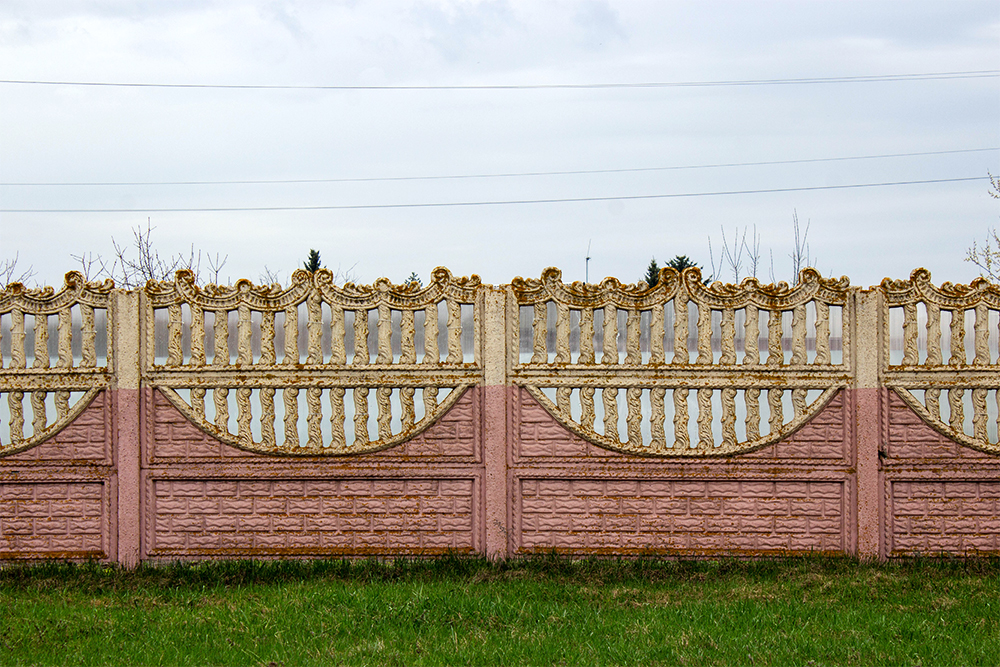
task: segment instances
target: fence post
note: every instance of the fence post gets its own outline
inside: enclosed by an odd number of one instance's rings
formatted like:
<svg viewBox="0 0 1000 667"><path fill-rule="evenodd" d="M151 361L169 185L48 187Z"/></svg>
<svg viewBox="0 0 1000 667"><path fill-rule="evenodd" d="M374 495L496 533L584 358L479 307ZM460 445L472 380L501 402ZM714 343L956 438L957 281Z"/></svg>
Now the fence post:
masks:
<svg viewBox="0 0 1000 667"><path fill-rule="evenodd" d="M127 567L138 566L140 553L140 418L140 290L116 290L113 294L113 327L112 332L113 368L112 393L115 464L117 480L117 497L113 498L117 519L117 563Z"/></svg>
<svg viewBox="0 0 1000 667"><path fill-rule="evenodd" d="M856 461L856 479L857 555L864 559L876 559L882 556L880 533L882 511L879 452L881 447L879 363L881 322L880 291L876 288L856 291L855 322L854 418L854 426Z"/></svg>
<svg viewBox="0 0 1000 667"><path fill-rule="evenodd" d="M482 419L485 474L484 513L486 540L486 554L491 560L508 556L507 420L509 396L507 377L507 353L506 290L492 286L484 286L482 333L484 376L483 421Z"/></svg>

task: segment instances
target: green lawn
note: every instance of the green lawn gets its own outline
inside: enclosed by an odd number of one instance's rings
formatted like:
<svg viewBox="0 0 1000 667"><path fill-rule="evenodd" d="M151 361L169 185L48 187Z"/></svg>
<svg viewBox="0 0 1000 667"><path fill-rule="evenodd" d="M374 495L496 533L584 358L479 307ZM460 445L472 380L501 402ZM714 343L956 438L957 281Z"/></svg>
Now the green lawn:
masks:
<svg viewBox="0 0 1000 667"><path fill-rule="evenodd" d="M144 567L132 572L92 565L11 566L0 569L0 662L4 664L327 665L521 664L750 665L864 664L909 665L1000 664L1000 562L991 560L955 561L925 560L873 565L846 559L807 559L768 561L577 561L545 557L499 563L453 558L424 561L241 562Z"/></svg>

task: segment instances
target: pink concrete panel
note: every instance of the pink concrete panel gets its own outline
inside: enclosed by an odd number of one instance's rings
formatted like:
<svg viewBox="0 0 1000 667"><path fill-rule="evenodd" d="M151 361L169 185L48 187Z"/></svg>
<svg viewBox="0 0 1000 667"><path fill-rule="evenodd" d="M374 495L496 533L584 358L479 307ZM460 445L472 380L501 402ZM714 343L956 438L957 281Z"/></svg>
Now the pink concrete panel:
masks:
<svg viewBox="0 0 1000 667"><path fill-rule="evenodd" d="M523 478L515 488L516 552L554 549L574 553L603 553L626 554L658 553L671 555L784 553L808 551L845 552L848 534L844 482L687 479L539 479Z"/></svg>
<svg viewBox="0 0 1000 667"><path fill-rule="evenodd" d="M889 556L945 553L968 555L978 553L1000 554L1000 504L1000 481L930 480L889 482L891 514Z"/></svg>
<svg viewBox="0 0 1000 667"><path fill-rule="evenodd" d="M887 456L891 458L910 459L921 461L937 459L957 458L987 461L997 461L996 457L966 447L937 432L923 421L916 413L912 411L894 391L888 390L888 410Z"/></svg>
<svg viewBox="0 0 1000 667"><path fill-rule="evenodd" d="M824 408L797 431L788 437L744 456L748 458L771 458L809 460L815 462L848 461L851 455L850 429L850 406L846 398L848 392L840 391Z"/></svg>
<svg viewBox="0 0 1000 667"><path fill-rule="evenodd" d="M0 482L0 559L71 558L91 558L104 559L108 557L109 520L107 491L104 484L74 481L70 482Z"/></svg>
<svg viewBox="0 0 1000 667"><path fill-rule="evenodd" d="M39 445L23 452L2 459L4 466L30 462L40 463L49 462L58 462L63 465L77 462L89 464L98 463L110 463L111 443L111 417L107 392L102 391L94 399L88 407L69 424L50 438Z"/></svg>
<svg viewBox="0 0 1000 667"><path fill-rule="evenodd" d="M151 557L304 556L387 554L429 554L447 551L471 552L479 549L478 482L475 478L358 478L260 479L147 479L146 555Z"/></svg>

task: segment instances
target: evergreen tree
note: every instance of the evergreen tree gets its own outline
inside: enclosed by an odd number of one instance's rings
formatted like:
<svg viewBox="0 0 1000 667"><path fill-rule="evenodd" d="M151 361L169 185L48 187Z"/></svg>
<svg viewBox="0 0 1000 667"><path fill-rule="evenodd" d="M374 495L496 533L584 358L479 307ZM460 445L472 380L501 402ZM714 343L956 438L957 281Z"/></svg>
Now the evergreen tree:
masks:
<svg viewBox="0 0 1000 667"><path fill-rule="evenodd" d="M654 256L651 260L644 279L650 289L659 283L659 267Z"/></svg>
<svg viewBox="0 0 1000 667"><path fill-rule="evenodd" d="M313 273L321 268L320 252L314 249L310 249L308 258L304 265L305 270Z"/></svg>
<svg viewBox="0 0 1000 667"><path fill-rule="evenodd" d="M685 255L678 255L668 262L667 266L675 269L679 272L681 272L686 268L692 267L701 269L701 267L697 265L689 258Z"/></svg>
<svg viewBox="0 0 1000 667"><path fill-rule="evenodd" d="M409 286L415 285L417 290L422 287L422 282L415 271L411 272L410 276L405 280L404 285Z"/></svg>

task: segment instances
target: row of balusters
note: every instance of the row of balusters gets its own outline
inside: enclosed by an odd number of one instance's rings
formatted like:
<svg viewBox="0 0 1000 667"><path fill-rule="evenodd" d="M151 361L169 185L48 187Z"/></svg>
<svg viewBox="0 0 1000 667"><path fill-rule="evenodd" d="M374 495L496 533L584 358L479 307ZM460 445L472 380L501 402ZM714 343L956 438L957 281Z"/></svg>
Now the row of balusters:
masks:
<svg viewBox="0 0 1000 667"><path fill-rule="evenodd" d="M925 347L924 365L933 366L943 365L944 361L942 349L942 313L950 314L949 339L949 356L946 363L951 366L965 366L968 362L967 353L968 333L966 327L966 309L942 309L934 303L909 303L900 308L890 309L890 315L901 310L903 315L902 333L903 353L900 365L909 366L920 365L921 347ZM972 365L978 366L994 364L990 350L990 315L992 311L984 303L968 311L975 313L972 339L974 354ZM995 361L1000 365L1000 358Z"/></svg>
<svg viewBox="0 0 1000 667"><path fill-rule="evenodd" d="M934 388L922 390L908 390L920 398L932 418L947 424L956 432L965 434L980 442L991 442L1000 431L1000 390L984 388L953 388L947 389ZM966 424L966 407L972 407L971 433ZM944 393L944 404L948 409L947 419L943 415L942 393ZM990 394L994 395L991 402Z"/></svg>
<svg viewBox="0 0 1000 667"><path fill-rule="evenodd" d="M227 367L231 362L229 351L230 328L229 311L224 309L209 311L191 306L189 323L184 322L182 306L176 303L167 308L167 349L164 365L169 367L185 365L185 325L190 327L189 365ZM371 364L371 357L367 343L369 336L369 309L347 309L337 306L331 306L328 324L324 323L322 301L317 297L306 300L306 364L324 364L323 336L327 325L332 349L328 364L343 365L348 363L345 322L347 313L353 314L353 338L355 342L351 365L360 366ZM255 311L243 303L237 310L235 364L241 366L278 364L275 340L275 311ZM447 313L446 325L447 339L445 364L463 364L462 325L462 303L450 299L424 307L423 354L420 364L442 364L439 346L439 306L444 305ZM377 351L374 364L385 365L394 363L392 309L387 305L380 305L376 310ZM284 349L280 364L297 364L302 362L299 341L299 307L291 306L283 310ZM415 310L397 310L400 314L399 364L417 364ZM210 362L206 356L206 311L215 315L212 329L214 353ZM254 312L259 313L259 359L254 359L254 327L251 316ZM155 332L155 316L151 310L150 330Z"/></svg>
<svg viewBox="0 0 1000 667"><path fill-rule="evenodd" d="M258 445L266 450L276 448L292 450L302 447L316 449L328 446L335 451L349 451L353 448L362 449L370 446L369 421L370 417L369 400L374 393L376 409L377 440L384 442L413 430L417 424L432 415L438 409L439 401L447 396L453 387L352 387L336 387L325 389L317 387L255 388L191 388L185 392L196 417L212 423L223 433L230 433L230 395L235 394L236 418L236 438L245 446ZM305 439L300 435L300 395L305 398ZM353 403L353 430L345 428L347 399ZM214 415L206 415L206 397L211 391L210 406ZM278 400L283 423L276 427ZM417 391L422 404L422 414L416 409ZM398 416L393 411L393 403L399 406ZM277 437L279 433L284 437L280 444Z"/></svg>
<svg viewBox="0 0 1000 667"><path fill-rule="evenodd" d="M33 340L32 349L33 355L32 368L44 369L52 367L59 368L92 368L97 366L100 358L105 357L103 351L98 349L98 333L96 323L99 319L106 319L106 310L94 308L86 304L78 304L80 321L77 348L80 360L76 362L74 351L74 315L72 306L64 308L52 315L27 313L16 308L3 316L0 328L0 368L21 369L27 368L26 340L29 334ZM53 319L57 322L54 331L56 338L56 359L50 359L50 337L52 333L50 325ZM26 315L33 317L33 325L26 330ZM5 345L4 336L9 339Z"/></svg>
<svg viewBox="0 0 1000 667"><path fill-rule="evenodd" d="M717 447L733 447L738 443L758 440L761 436L761 401L765 401L768 413L768 430L763 435L780 433L788 422L806 414L810 401L810 393L818 395L817 389L706 388L697 389L656 387L648 389L636 387L623 388L567 387L543 388L543 393L554 394L556 407L566 420L575 421L587 431L597 433L595 424L601 407L604 438L634 450L647 449L653 453L679 449L695 449L709 451ZM689 407L690 397L695 398L697 431L696 439L691 437L688 426L692 416ZM717 391L721 398L720 432L716 435L713 396ZM624 393L626 406L625 433L620 433L619 394ZM665 428L669 393L672 406L673 437L669 439ZM785 392L790 392L792 416L786 420ZM737 417L743 415L743 439L737 432ZM648 406L648 418L644 424L644 406ZM599 405L594 401L598 391L602 395ZM742 394L742 406L737 404L738 394ZM643 434L647 427L649 438L646 442Z"/></svg>
<svg viewBox="0 0 1000 667"><path fill-rule="evenodd" d="M595 341L595 314L603 312L602 351L601 364L619 364L619 328L618 309L611 304L599 309L574 309L560 302L542 302L533 305L530 364L548 363L550 330L548 319L549 303L555 303L555 364L570 363L573 359L571 343L571 312L578 312L579 340ZM723 365L737 364L736 312L744 311L743 365L760 365L760 310L751 304L742 309L715 310L698 304L696 318L697 340L697 364L715 364L712 342L712 314L719 313L721 355L717 363ZM649 364L665 364L665 316L662 304L650 310L627 309L624 336L625 357L623 363L627 365L642 364L643 313L649 313ZM830 305L820 301L813 301L815 309L815 357L811 363L818 365L831 365ZM809 364L807 350L808 325L807 303L792 308L790 365ZM766 366L779 366L784 364L782 311L767 310ZM689 335L688 299L678 295L673 302L673 349L687 351ZM596 364L595 345L581 344L575 364ZM674 354L671 364L689 364L688 354Z"/></svg>
<svg viewBox="0 0 1000 667"><path fill-rule="evenodd" d="M66 390L59 390L52 392L41 390L26 391L14 390L6 393L5 408L10 443L17 443L25 440L27 436L25 432L26 421L25 398L31 411L31 438L41 434L50 426L68 415L72 405L83 395L79 392L73 392ZM52 398L55 415L52 421L47 405ZM4 439L0 437L0 444L5 444Z"/></svg>

